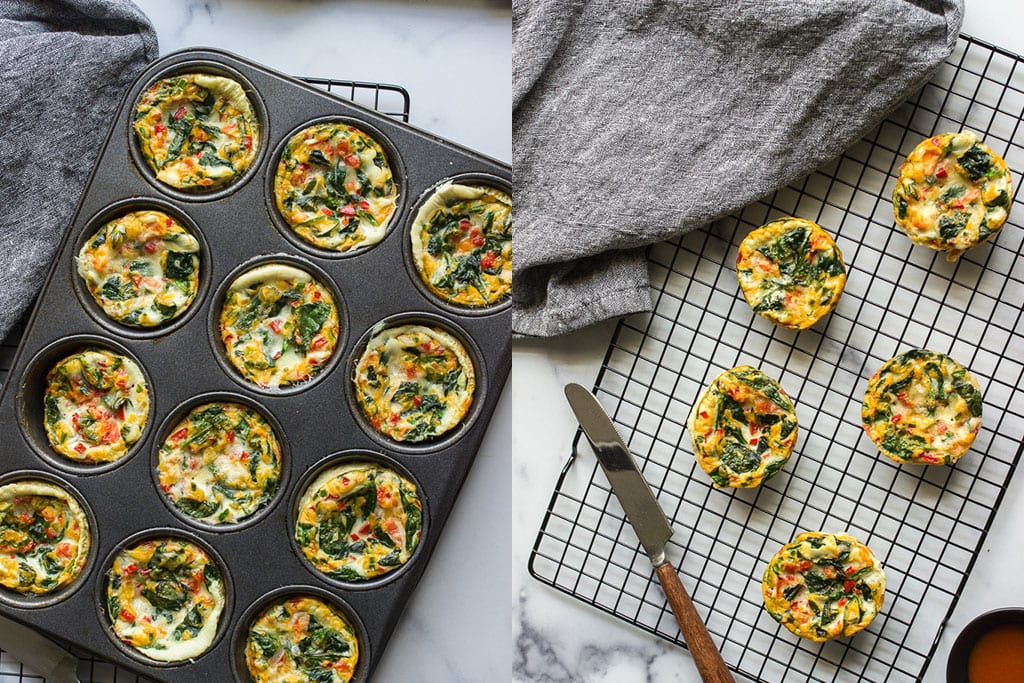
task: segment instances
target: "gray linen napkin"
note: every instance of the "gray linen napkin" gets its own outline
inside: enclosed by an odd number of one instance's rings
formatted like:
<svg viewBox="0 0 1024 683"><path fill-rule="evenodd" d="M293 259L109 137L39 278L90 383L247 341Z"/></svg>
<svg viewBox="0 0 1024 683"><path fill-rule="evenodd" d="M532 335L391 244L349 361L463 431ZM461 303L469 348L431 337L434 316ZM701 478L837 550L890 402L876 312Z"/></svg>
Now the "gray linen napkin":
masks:
<svg viewBox="0 0 1024 683"><path fill-rule="evenodd" d="M962 21L962 0L513 0L513 155L516 225L512 330L522 336L554 336L612 316L651 309L643 246L697 228L800 177L841 153L880 121L884 114L911 95L952 50Z"/></svg>
<svg viewBox="0 0 1024 683"><path fill-rule="evenodd" d="M157 38L147 17L128 0L0 0L0 215L0 339L4 338L40 289L60 236L71 218L106 131L126 89L145 64L158 56Z"/></svg>

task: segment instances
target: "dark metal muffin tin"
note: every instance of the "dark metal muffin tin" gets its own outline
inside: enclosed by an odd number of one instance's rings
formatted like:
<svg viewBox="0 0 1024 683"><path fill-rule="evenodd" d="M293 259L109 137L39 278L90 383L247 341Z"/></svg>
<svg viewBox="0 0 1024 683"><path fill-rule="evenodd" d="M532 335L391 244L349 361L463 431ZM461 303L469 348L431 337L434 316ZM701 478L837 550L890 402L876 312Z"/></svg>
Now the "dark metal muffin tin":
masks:
<svg viewBox="0 0 1024 683"><path fill-rule="evenodd" d="M482 438L511 365L511 312L506 302L483 310L463 311L436 299L422 286L407 254L410 225L422 197L443 181L456 177L479 179L511 193L510 167L230 54L208 48L177 52L152 63L133 85L122 102L30 320L0 400L0 427L3 431L1 478L40 478L61 483L81 497L94 523L92 556L82 578L50 600L18 600L16 595L0 588L0 612L157 681L249 681L241 654L248 626L267 595L310 594L328 597L351 619L360 638L360 661L354 681L369 678L438 540ZM272 179L285 138L307 124L329 118L348 121L377 137L388 153L401 198L384 241L348 255L331 254L284 236L272 194ZM285 461L279 493L253 520L219 529L191 521L169 509L155 483L156 452L168 428L168 416L179 416L203 394L207 398L235 397L265 413L278 431ZM337 582L310 569L291 540L301 486L322 467L353 458L381 462L413 477L423 502L424 530L419 546L406 567L364 584ZM200 540L223 565L227 603L214 646L194 660L173 664L150 661L115 640L103 606L107 562L129 538L152 537L152 531ZM277 260L303 265L341 295L338 308L343 327L335 357L312 382L285 390L265 390L243 380L224 358L217 323L223 286L241 265ZM143 162L130 124L138 95L159 77L204 70L234 77L245 86L261 121L261 147L252 169L226 187L210 193L189 194L162 186ZM375 433L356 411L350 388L351 371L371 328L382 321L417 322L443 327L462 340L476 366L477 384L473 408L458 427L436 440L418 444L397 444ZM107 319L76 280L75 257L82 242L116 211L145 206L166 210L181 218L202 243L200 289L189 311L164 326L146 330L126 327ZM42 387L47 371L64 355L88 346L106 347L135 357L150 383L151 411L143 437L114 465L84 466L65 461L48 447L42 427Z"/></svg>

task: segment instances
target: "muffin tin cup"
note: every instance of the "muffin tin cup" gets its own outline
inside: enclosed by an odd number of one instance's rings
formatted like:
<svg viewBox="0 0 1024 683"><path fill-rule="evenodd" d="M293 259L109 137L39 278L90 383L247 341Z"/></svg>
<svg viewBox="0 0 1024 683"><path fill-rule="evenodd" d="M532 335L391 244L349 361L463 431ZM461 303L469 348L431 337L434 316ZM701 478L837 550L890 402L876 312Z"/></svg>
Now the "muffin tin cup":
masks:
<svg viewBox="0 0 1024 683"><path fill-rule="evenodd" d="M169 67L155 71L148 69L129 92L127 103L130 113L127 129L129 155L134 166L145 180L163 194L187 202L211 201L223 198L235 192L257 175L267 153L267 142L271 134L268 112L261 95L249 79L239 71L223 63L211 60L199 59L179 62ZM181 190L159 180L142 153L134 127L134 113L141 97L152 84L162 79L191 73L207 73L232 79L241 85L253 107L259 129L259 148L249 168L237 177L220 187L208 190L197 189L192 191Z"/></svg>
<svg viewBox="0 0 1024 683"><path fill-rule="evenodd" d="M245 660L245 652L248 634L253 624L266 608L280 600L296 597L311 597L320 599L337 610L348 620L356 634L359 650L358 660L350 683L366 683L369 678L369 668L367 663L371 661L371 648L365 627L357 612L336 594L319 587L309 585L293 584L274 589L256 602L248 606L240 617L231 639L231 649L234 661L233 675L236 683L253 683Z"/></svg>
<svg viewBox="0 0 1024 683"><path fill-rule="evenodd" d="M21 389L16 396L18 423L25 441L44 462L68 473L78 475L89 475L105 473L120 467L132 460L143 447L151 430L156 410L156 393L152 379L145 366L138 357L121 344L110 339L93 335L74 335L53 343L36 353L18 379L18 385ZM50 445L44 428L43 399L46 388L46 376L53 367L64 358L74 353L94 347L129 357L139 367L149 390L149 410L145 424L137 441L129 447L122 457L112 462L87 463L72 460L60 454Z"/></svg>
<svg viewBox="0 0 1024 683"><path fill-rule="evenodd" d="M119 542L104 558L96 573L94 602L98 619L102 628L109 639L120 652L130 658L147 666L162 669L169 669L186 666L211 654L225 637L230 628L234 606L234 585L227 565L213 547L197 535L179 528L166 527L147 530L133 534ZM161 539L190 542L202 549L216 565L221 576L224 594L224 605L218 620L217 633L207 649L196 657L167 662L152 659L140 651L128 645L117 638L107 611L107 575L115 558L122 550L146 541Z"/></svg>
<svg viewBox="0 0 1024 683"><path fill-rule="evenodd" d="M197 395L180 404L171 411L161 424L151 448L150 471L154 488L169 511L188 525L204 531L219 533L226 533L248 527L258 523L274 510L289 489L292 457L290 447L280 422L264 405L253 399L237 393L225 392L210 392ZM209 403L233 403L245 406L255 411L269 423L280 447L280 466L277 489L270 500L247 517L237 522L214 524L189 516L179 509L160 488L159 471L159 453L162 445L178 424L186 418L193 409Z"/></svg>
<svg viewBox="0 0 1024 683"><path fill-rule="evenodd" d="M381 453L369 450L346 450L327 456L307 471L298 483L290 500L289 531L289 539L293 551L308 571L316 578L331 585L347 590L372 590L397 580L418 563L431 531L429 501L423 487L414 475L403 465L394 458ZM422 516L420 541L407 562L401 566L380 576L360 581L346 581L334 578L322 572L308 560L295 537L299 510L299 504L311 484L322 474L328 470L343 464L364 462L379 465L393 471L414 484L421 504L421 512Z"/></svg>
<svg viewBox="0 0 1024 683"><path fill-rule="evenodd" d="M404 180L406 176L405 166L397 149L386 134L373 125L353 117L332 115L309 120L289 131L275 148L268 164L264 190L267 210L272 223L284 239L294 246L313 256L328 259L341 259L359 256L372 250L387 241L405 219L404 213L409 202ZM284 151L291 138L308 128L326 123L341 123L357 128L371 137L383 148L398 193L395 208L381 240L371 245L356 247L346 251L337 251L320 247L309 242L297 234L281 213L277 205L274 186L276 174Z"/></svg>
<svg viewBox="0 0 1024 683"><path fill-rule="evenodd" d="M424 454L449 448L471 429L480 414L487 397L487 372L481 351L474 340L463 329L444 317L426 312L407 312L390 316L369 327L360 337L346 363L345 387L350 410L365 433L384 449L409 454ZM474 367L475 386L472 403L468 411L458 423L448 431L435 438L417 442L403 442L389 437L375 429L363 411L359 403L353 378L355 369L371 338L384 329L409 324L421 325L432 328L438 327L450 334L462 344Z"/></svg>
<svg viewBox="0 0 1024 683"><path fill-rule="evenodd" d="M218 361L230 377L246 389L270 395L291 395L306 391L330 375L339 362L347 341L350 324L343 293L331 277L318 266L305 258L285 253L259 256L240 265L228 274L215 291L213 304L210 308L209 325L210 342ZM220 318L226 294L236 279L254 269L263 266L277 264L295 267L308 273L318 282L328 288L333 298L338 317L339 333L335 348L329 359L314 375L303 381L282 387L263 387L245 378L237 367L230 361L220 333Z"/></svg>
<svg viewBox="0 0 1024 683"><path fill-rule="evenodd" d="M20 608L36 609L50 607L70 597L88 581L95 568L99 536L98 526L90 505L78 490L62 478L46 472L33 470L19 470L0 475L0 486L19 483L40 482L53 485L63 490L78 503L89 526L90 544L87 559L79 575L73 579L66 585L50 593L42 594L23 594L0 585L0 601Z"/></svg>
<svg viewBox="0 0 1024 683"><path fill-rule="evenodd" d="M424 204L433 196L440 186L446 183L488 186L506 193L512 198L513 193L511 182L496 175L481 173L464 173L444 178L423 192L411 207L408 214L403 232L403 252L409 276L416 287L430 303L455 316L485 316L501 313L511 308L512 299L511 294L496 302L485 306L473 307L460 305L447 300L435 293L424 281L415 261L411 239L417 214Z"/></svg>
<svg viewBox="0 0 1024 683"><path fill-rule="evenodd" d="M169 334L186 325L208 296L211 278L210 249L203 232L189 215L165 200L159 198L135 196L112 203L91 218L75 240L73 249L76 259L82 248L106 223L132 212L150 210L163 212L180 223L200 243L199 260L199 274L196 296L185 311L171 320L152 327L139 327L124 324L108 316L93 296L77 268L77 259L71 262L71 279L74 291L86 312L103 327L115 335L130 338L150 338Z"/></svg>
<svg viewBox="0 0 1024 683"><path fill-rule="evenodd" d="M84 194L66 232L0 396L0 429L23 435L9 440L1 472L46 474L77 494L95 520L93 554L78 587L54 598L45 610L0 599L0 612L154 681L173 683L183 680L248 681L237 642L254 612L238 614L281 590L328 597L357 624L362 652L355 681L369 680L425 569L479 447L511 366L511 309L504 303L481 312L445 307L413 284L419 279L402 244L409 239L410 206L446 179L475 179L500 188L511 187L511 167L227 53L203 48L169 54L151 65L130 88L115 115ZM371 247L337 255L300 244L283 231L270 189L286 134L323 120L344 120L374 136L387 152L402 197L383 241ZM260 154L248 174L214 192L192 194L176 191L156 181L139 154L131 124L138 97L158 77L200 70L229 75L245 85L263 126ZM218 638L205 653L188 662L160 663L116 641L105 611L106 572L115 552L126 543L161 535L201 543L222 567L229 599ZM309 565L293 539L298 497L318 472L347 458L384 464L415 483L423 506L423 532L409 562L378 578L359 582L333 580ZM158 487L158 450L165 436L192 407L213 400L235 401L257 409L273 426L282 447L282 477L276 496L250 518L231 525L207 525L180 514ZM476 385L472 407L459 425L435 440L405 445L376 433L354 403L350 373L375 325L418 323L447 330L463 344L474 366ZM341 328L333 356L311 380L281 389L262 388L245 379L225 355L218 322L225 291L243 271L274 262L300 267L328 287L335 299ZM136 207L153 207L178 217L202 243L200 291L187 312L157 329L140 331L108 320L79 281L74 261L80 247L106 217ZM68 461L50 448L43 427L44 376L63 356L91 346L130 356L140 367L151 391L147 428L125 456L114 463L89 465Z"/></svg>

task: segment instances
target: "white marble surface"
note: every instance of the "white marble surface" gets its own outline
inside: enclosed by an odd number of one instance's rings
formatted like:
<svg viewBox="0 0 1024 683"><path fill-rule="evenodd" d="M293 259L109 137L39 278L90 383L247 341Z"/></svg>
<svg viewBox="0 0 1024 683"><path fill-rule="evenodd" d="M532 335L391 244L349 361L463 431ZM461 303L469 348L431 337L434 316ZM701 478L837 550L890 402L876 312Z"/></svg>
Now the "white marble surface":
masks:
<svg viewBox="0 0 1024 683"><path fill-rule="evenodd" d="M530 426L516 430L512 449L516 454L513 553L515 589L513 675L516 681L540 681L546 683L692 683L700 680L688 653L542 584L528 575L527 560L557 477L569 453L577 424L563 397L562 386L571 381L593 386L614 326L608 323L551 341L524 341L514 343L514 378L512 398L517 424ZM981 612L1001 606L1024 605L1024 584L1011 578L1020 573L1020 530L1024 525L1024 472L1017 470L959 604L942 636L937 653L925 676L925 683L945 682L945 662L954 637L968 621ZM1024 54L1024 6L1017 0L968 0L963 32ZM999 542L1010 537L1015 543Z"/></svg>
<svg viewBox="0 0 1024 683"><path fill-rule="evenodd" d="M390 0L378 2L242 0L136 0L155 25L162 54L185 47L204 46L223 48L290 74L399 84L410 92L412 124L506 162L511 162L511 4L501 0L453 0L429 2ZM509 445L513 431L511 403L506 390L439 544L376 673L374 681L474 682L507 680L511 666L511 601L512 567L509 550L512 469ZM18 669L7 657L0 674ZM318 40L309 40L311 27Z"/></svg>

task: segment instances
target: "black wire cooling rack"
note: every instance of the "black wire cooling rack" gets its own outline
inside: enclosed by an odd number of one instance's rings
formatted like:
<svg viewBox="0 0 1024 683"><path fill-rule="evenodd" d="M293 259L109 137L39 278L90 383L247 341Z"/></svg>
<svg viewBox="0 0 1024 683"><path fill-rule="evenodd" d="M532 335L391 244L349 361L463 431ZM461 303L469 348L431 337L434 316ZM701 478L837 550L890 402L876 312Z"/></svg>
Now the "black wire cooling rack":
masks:
<svg viewBox="0 0 1024 683"><path fill-rule="evenodd" d="M403 87L395 85L335 79L302 77L304 82L320 87L334 94L375 110L382 114L409 123L410 95ZM81 683L148 683L147 679L84 653L75 653L79 655L78 677ZM0 683L45 683L45 678L28 669L8 653L0 649ZM0 344L0 387L6 381L18 345L21 339L24 327L23 319Z"/></svg>
<svg viewBox="0 0 1024 683"><path fill-rule="evenodd" d="M708 228L649 249L655 311L619 322L594 389L630 447L676 531L668 552L730 668L757 681L920 681L969 574L1024 447L1024 302L1024 207L1019 200L1001 234L950 265L939 252L912 245L895 223L890 199L901 162L918 142L939 132L973 129L1009 164L1019 189L1024 161L1024 59L970 37L961 37L952 55L924 89L833 163ZM682 645L676 622L652 576L652 568L592 455L579 456L577 433L571 458L560 476L530 558L530 571L537 579L666 640ZM970 452L953 467L899 466L878 452L861 428L860 405L867 379L889 358L913 346L946 352L966 365L983 386L984 423ZM820 644L800 639L777 624L763 609L760 582L768 559L801 530L847 531L868 544L883 562L888 583L883 611L867 629L852 638ZM685 425L691 402L718 373L743 363L757 366L776 378L796 401L800 433L795 455L779 474L755 490L715 490L696 464ZM751 312L738 288L734 267L739 243L748 231L782 214L812 218L834 234L848 264L848 282L837 309L823 321L802 333L779 328Z"/></svg>

